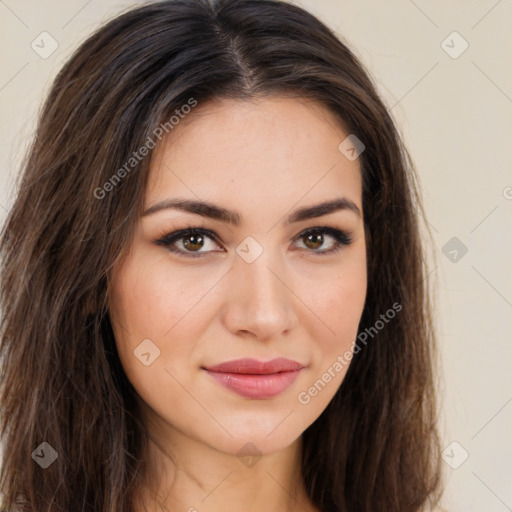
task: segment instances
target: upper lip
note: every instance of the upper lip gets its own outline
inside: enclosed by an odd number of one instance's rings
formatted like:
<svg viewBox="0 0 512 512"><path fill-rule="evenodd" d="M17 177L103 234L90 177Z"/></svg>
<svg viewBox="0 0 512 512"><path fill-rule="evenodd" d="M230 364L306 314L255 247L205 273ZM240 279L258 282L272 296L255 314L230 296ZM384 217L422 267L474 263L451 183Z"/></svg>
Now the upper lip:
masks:
<svg viewBox="0 0 512 512"><path fill-rule="evenodd" d="M207 371L222 373L251 374L272 374L289 371L296 371L304 368L304 365L292 360L280 357L267 361L259 361L255 359L245 358L224 362L214 366L204 367Z"/></svg>

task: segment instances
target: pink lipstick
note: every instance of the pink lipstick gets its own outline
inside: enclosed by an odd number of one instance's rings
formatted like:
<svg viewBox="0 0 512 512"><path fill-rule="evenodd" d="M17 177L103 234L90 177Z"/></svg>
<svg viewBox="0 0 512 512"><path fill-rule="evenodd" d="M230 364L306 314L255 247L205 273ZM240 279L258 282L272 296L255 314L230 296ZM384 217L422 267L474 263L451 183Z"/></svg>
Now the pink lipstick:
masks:
<svg viewBox="0 0 512 512"><path fill-rule="evenodd" d="M225 362L214 366L202 368L223 386L245 397L253 399L268 399L278 395L290 387L304 366L297 362L284 358L277 358L270 361L264 362L253 359L241 359Z"/></svg>

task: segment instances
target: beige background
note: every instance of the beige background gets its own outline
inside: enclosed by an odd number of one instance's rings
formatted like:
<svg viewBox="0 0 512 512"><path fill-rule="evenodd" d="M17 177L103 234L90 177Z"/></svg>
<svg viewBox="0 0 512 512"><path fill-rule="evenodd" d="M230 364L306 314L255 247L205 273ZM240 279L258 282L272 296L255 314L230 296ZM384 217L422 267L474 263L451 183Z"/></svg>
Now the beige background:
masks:
<svg viewBox="0 0 512 512"><path fill-rule="evenodd" d="M320 17L344 39L369 68L400 127L417 166L423 188L427 217L434 233L436 260L431 262L431 277L437 279L437 319L442 361L442 423L446 481L445 506L451 512L500 512L512 509L512 350L511 339L512 285L511 259L512 207L511 143L512 129L512 75L510 64L512 33L512 0L431 1L417 0L304 0L296 2ZM0 0L0 114L1 124L0 213L2 221L11 201L12 189L21 156L33 130L39 105L58 69L76 47L101 22L138 2L88 0ZM44 30L59 43L55 52L44 60L30 46ZM452 469L462 461L465 451L470 455L457 469ZM443 248L454 236L456 245ZM462 256L460 243L469 251Z"/></svg>

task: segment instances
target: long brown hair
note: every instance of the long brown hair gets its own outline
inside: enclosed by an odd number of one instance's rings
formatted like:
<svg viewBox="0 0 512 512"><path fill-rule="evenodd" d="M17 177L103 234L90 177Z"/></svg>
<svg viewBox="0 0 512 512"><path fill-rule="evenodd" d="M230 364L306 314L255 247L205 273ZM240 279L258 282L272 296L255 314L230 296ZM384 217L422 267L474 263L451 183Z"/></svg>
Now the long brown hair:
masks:
<svg viewBox="0 0 512 512"><path fill-rule="evenodd" d="M0 409L2 462L0 484L3 511L62 512L115 512L132 510L133 493L141 473L146 436L134 398L135 391L125 376L117 354L108 313L109 270L123 257L142 209L151 154L126 167L126 163L191 97L200 104L218 97L240 99L276 94L308 98L327 106L366 147L361 157L367 254L368 290L359 331L370 328L396 302L403 307L398 315L355 355L341 387L324 412L303 434L303 476L308 494L323 512L417 511L438 502L440 479L433 373L435 339L420 222L423 211L417 178L400 135L366 71L347 47L323 23L299 7L275 0L175 0L149 4L124 13L108 22L81 45L58 74L42 109L35 137L25 158L16 197L1 234L1 380ZM45 441L58 457L46 470L34 462Z"/></svg>

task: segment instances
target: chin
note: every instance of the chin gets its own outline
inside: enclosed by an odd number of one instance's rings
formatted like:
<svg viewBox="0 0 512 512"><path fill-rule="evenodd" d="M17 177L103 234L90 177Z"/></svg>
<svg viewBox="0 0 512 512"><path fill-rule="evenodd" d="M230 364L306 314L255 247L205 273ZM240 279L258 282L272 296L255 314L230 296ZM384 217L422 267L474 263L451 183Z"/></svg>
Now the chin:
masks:
<svg viewBox="0 0 512 512"><path fill-rule="evenodd" d="M247 417L235 423L224 424L229 434L223 431L213 438L210 438L207 444L225 453L240 456L248 453L254 455L271 455L285 449L297 441L308 426L310 422L306 422L304 418L298 418L296 413L292 413L290 408L280 414L267 419L263 418L259 415L255 417ZM205 442L203 430L201 437Z"/></svg>

